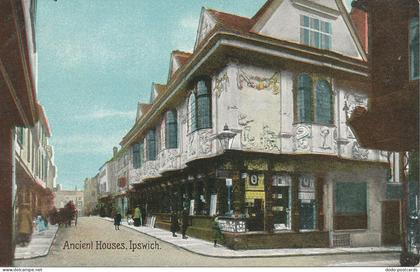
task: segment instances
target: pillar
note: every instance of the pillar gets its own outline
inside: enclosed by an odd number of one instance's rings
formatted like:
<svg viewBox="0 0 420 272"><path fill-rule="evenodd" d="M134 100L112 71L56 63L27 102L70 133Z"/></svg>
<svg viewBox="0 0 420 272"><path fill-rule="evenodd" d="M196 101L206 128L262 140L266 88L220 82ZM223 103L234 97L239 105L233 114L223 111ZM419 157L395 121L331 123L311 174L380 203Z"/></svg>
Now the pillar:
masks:
<svg viewBox="0 0 420 272"><path fill-rule="evenodd" d="M233 171L232 174L232 201L232 207L235 214L240 214L241 212L241 199L243 196L243 194L241 194L240 183L241 182L240 175L239 171Z"/></svg>
<svg viewBox="0 0 420 272"><path fill-rule="evenodd" d="M298 196L299 186L299 180L298 175L294 174L291 175L292 181L292 229L295 233L300 231L300 208Z"/></svg>
<svg viewBox="0 0 420 272"><path fill-rule="evenodd" d="M272 200L272 190L273 176L271 172L269 171L266 176L265 179L265 202L264 221L265 225L264 227L265 231L272 233L273 231L273 221Z"/></svg>
<svg viewBox="0 0 420 272"><path fill-rule="evenodd" d="M320 232L324 230L324 205L323 201L324 187L324 177L317 177L316 179L315 190L315 194L317 214L318 219L317 220L317 228Z"/></svg>
<svg viewBox="0 0 420 272"><path fill-rule="evenodd" d="M1 194L0 201L0 231L2 238L0 249L0 266L12 266L14 255L14 238L13 240L14 233L13 229L14 221L13 211L14 209L12 201L13 185L13 132L12 128L6 126L5 128L3 123L0 127L0 190Z"/></svg>

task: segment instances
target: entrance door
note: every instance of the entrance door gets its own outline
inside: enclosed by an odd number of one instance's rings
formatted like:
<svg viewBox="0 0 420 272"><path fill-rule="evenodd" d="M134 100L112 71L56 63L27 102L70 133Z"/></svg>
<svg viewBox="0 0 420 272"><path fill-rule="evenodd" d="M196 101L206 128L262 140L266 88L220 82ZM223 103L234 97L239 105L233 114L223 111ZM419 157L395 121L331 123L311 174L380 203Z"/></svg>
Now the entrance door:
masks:
<svg viewBox="0 0 420 272"><path fill-rule="evenodd" d="M274 228L277 229L288 229L290 224L289 220L289 204L290 204L289 200L289 196L290 186L281 186L277 187L273 187L273 191L275 191L273 202L273 212Z"/></svg>
<svg viewBox="0 0 420 272"><path fill-rule="evenodd" d="M386 201L382 203L382 241L383 245L396 245L400 244L400 205L399 201Z"/></svg>

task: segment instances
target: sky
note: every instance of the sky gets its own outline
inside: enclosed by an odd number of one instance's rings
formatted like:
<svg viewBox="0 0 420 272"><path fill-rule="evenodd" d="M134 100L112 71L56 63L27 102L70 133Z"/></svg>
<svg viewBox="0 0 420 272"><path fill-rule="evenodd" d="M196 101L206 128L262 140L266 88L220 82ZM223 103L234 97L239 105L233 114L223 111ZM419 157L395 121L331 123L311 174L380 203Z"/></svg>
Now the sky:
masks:
<svg viewBox="0 0 420 272"><path fill-rule="evenodd" d="M57 183L68 189L83 188L84 178L95 176L102 165L112 157L112 147L118 146L123 136L130 130L134 123L138 102L145 102L149 100L152 83L166 83L169 66L170 54L172 50L192 51L196 36L201 7L206 7L251 18L265 2L264 0L77 0L38 0L36 30L36 37L38 57L38 98L45 109L52 131L50 142L55 148L55 161L58 170Z"/></svg>

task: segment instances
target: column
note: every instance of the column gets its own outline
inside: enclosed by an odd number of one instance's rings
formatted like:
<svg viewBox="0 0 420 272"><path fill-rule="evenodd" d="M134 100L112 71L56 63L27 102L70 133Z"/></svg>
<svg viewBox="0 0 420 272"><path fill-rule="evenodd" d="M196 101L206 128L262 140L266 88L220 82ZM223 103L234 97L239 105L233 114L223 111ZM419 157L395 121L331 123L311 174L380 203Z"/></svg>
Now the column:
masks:
<svg viewBox="0 0 420 272"><path fill-rule="evenodd" d="M293 174L291 175L292 181L292 230L296 232L300 232L300 208L298 196L299 184L299 179L297 174Z"/></svg>
<svg viewBox="0 0 420 272"><path fill-rule="evenodd" d="M14 152L13 147L13 137L12 128L8 127L2 127L5 125L1 123L0 132L0 190L1 194L0 201L0 216L1 220L0 225L0 231L2 238L2 244L0 247L0 266L12 266L14 254L13 223L14 222L12 198L13 176L13 159L12 152Z"/></svg>
<svg viewBox="0 0 420 272"><path fill-rule="evenodd" d="M324 230L324 205L323 201L324 187L324 177L317 177L316 180L315 189L316 196L315 194L317 213L317 217L318 215L317 222L317 228L320 232Z"/></svg>
<svg viewBox="0 0 420 272"><path fill-rule="evenodd" d="M265 223L264 230L268 232L273 232L273 221L272 200L272 190L273 176L270 170L265 176L265 204L264 219Z"/></svg>
<svg viewBox="0 0 420 272"><path fill-rule="evenodd" d="M241 212L241 199L242 195L241 197L240 183L240 175L239 171L232 171L232 204L233 204L232 208L234 212L234 214L240 214Z"/></svg>

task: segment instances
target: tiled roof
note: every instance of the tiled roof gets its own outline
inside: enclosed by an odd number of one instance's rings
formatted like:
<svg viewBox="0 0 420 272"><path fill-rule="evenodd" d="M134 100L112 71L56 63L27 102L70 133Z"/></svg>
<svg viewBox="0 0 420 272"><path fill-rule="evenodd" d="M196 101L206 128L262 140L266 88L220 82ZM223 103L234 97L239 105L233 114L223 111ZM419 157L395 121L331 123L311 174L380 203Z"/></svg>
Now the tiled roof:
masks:
<svg viewBox="0 0 420 272"><path fill-rule="evenodd" d="M232 14L222 12L211 9L208 9L208 10L221 26L237 32L249 32L253 26L255 24L256 20Z"/></svg>
<svg viewBox="0 0 420 272"><path fill-rule="evenodd" d="M154 82L154 86L158 94L159 95L165 92L166 90L166 85L155 83Z"/></svg>
<svg viewBox="0 0 420 272"><path fill-rule="evenodd" d="M37 108L40 119L40 120L44 125L44 127L46 131L48 137L51 137L51 130L47 116L46 116L44 108L38 102L37 104Z"/></svg>
<svg viewBox="0 0 420 272"><path fill-rule="evenodd" d="M142 103L140 104L140 108L142 115L144 115L151 109L152 105L153 104L147 104Z"/></svg>
<svg viewBox="0 0 420 272"><path fill-rule="evenodd" d="M173 55L177 60L181 67L185 65L190 57L191 57L192 53L176 50L174 52L173 50Z"/></svg>

